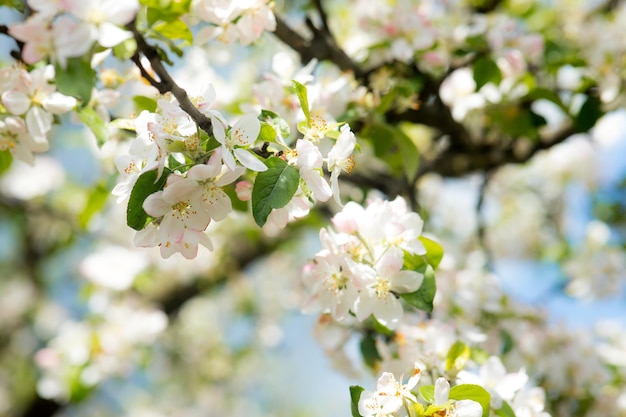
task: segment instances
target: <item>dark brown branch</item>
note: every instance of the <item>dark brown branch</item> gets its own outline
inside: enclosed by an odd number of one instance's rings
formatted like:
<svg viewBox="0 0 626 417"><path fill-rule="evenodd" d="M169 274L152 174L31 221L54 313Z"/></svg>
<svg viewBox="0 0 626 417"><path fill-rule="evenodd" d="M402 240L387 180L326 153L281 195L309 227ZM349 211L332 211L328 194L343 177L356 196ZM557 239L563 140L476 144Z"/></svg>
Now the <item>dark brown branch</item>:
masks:
<svg viewBox="0 0 626 417"><path fill-rule="evenodd" d="M456 146L447 148L434 160L421 162L418 174L418 178L427 173L436 173L442 176L451 177L460 177L475 172L487 172L507 164L517 164L526 162L540 151L548 149L564 141L578 131L572 126L568 126L551 137L541 139L533 144L527 151L517 151L514 145L518 141L525 141L530 140L524 138L518 139L508 147L502 149L497 145L481 145L473 147L460 147Z"/></svg>
<svg viewBox="0 0 626 417"><path fill-rule="evenodd" d="M336 43L332 35L329 31L315 27L310 20L307 24L313 35L312 39L307 39L295 31L290 27L278 16L276 16L277 25L274 35L284 43L290 47L300 55L301 61L305 64L314 59L331 61L344 71L350 71L354 74L355 78L363 80L366 76L366 72L349 57Z"/></svg>
<svg viewBox="0 0 626 417"><path fill-rule="evenodd" d="M212 134L212 124L210 119L205 115L199 111L191 101L186 91L175 82L165 67L161 58L156 48L148 44L144 37L137 29L133 21L126 27L133 33L137 46L138 50L133 58L133 62L137 64L143 76L162 94L171 92L177 100L181 108L190 115L200 128L210 135ZM148 74L148 73L140 62L139 53L142 53L149 61L153 70L159 78L158 81Z"/></svg>
<svg viewBox="0 0 626 417"><path fill-rule="evenodd" d="M328 17L326 12L322 4L322 0L314 0L314 4L317 11L320 17L321 22L323 29L329 33L331 33L330 28L328 22Z"/></svg>

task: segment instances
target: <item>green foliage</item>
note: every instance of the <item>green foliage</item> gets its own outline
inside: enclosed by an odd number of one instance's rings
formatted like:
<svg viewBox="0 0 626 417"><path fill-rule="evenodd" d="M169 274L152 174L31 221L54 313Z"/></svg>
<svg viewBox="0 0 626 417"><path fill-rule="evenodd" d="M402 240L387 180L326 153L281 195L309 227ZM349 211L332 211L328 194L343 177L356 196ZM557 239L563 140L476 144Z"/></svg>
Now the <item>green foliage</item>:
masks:
<svg viewBox="0 0 626 417"><path fill-rule="evenodd" d="M405 268L418 272L423 274L423 281L419 289L411 293L401 294L401 297L409 304L421 310L428 312L432 312L433 308L433 302L436 291L436 283L434 271L432 267L426 263L422 257L418 255L412 255L405 252Z"/></svg>
<svg viewBox="0 0 626 417"><path fill-rule="evenodd" d="M113 54L119 59L123 61L131 58L135 53L137 49L137 44L135 38L131 38L124 41L113 47Z"/></svg>
<svg viewBox="0 0 626 417"><path fill-rule="evenodd" d="M180 18L177 18L172 20L162 21L156 24L152 27L154 31L158 32L162 36L174 40L181 40L191 44L193 40L193 36L191 31L186 23Z"/></svg>
<svg viewBox="0 0 626 417"><path fill-rule="evenodd" d="M423 399L427 402L430 403L434 402L434 386L432 385L424 385L419 387L419 393L422 398Z"/></svg>
<svg viewBox="0 0 626 417"><path fill-rule="evenodd" d="M592 128L604 113L600 99L597 97L589 95L583 104L574 119L574 127L579 132L586 132Z"/></svg>
<svg viewBox="0 0 626 417"><path fill-rule="evenodd" d="M495 414L500 417L516 417L515 413L511 407L506 401L502 401L502 407L497 410L495 410Z"/></svg>
<svg viewBox="0 0 626 417"><path fill-rule="evenodd" d="M445 370L448 372L458 373L459 371L463 369L470 357L471 352L469 347L464 343L460 341L456 341L448 351L445 363Z"/></svg>
<svg viewBox="0 0 626 417"><path fill-rule="evenodd" d="M362 417L359 412L358 409L358 405L360 398L361 394L364 390L364 388L359 386L353 385L354 386L350 386L351 408L352 417Z"/></svg>
<svg viewBox="0 0 626 417"><path fill-rule="evenodd" d="M87 201L82 211L78 217L80 227L86 230L86 228L93 216L101 210L107 202L111 192L111 187L105 183L100 183L90 191L88 195Z"/></svg>
<svg viewBox="0 0 626 417"><path fill-rule="evenodd" d="M262 142L275 142L277 135L275 128L270 124L268 122L262 121L261 122L261 127L259 136L258 140Z"/></svg>
<svg viewBox="0 0 626 417"><path fill-rule="evenodd" d="M360 137L368 140L372 143L375 155L379 158L387 163L392 170L394 174L403 174L408 178L413 178L417 170L419 163L419 152L413 140L405 133L400 128L382 123L374 123L364 128L360 133Z"/></svg>
<svg viewBox="0 0 626 417"><path fill-rule="evenodd" d="M274 128L276 135L280 134L281 137L285 139L290 137L291 133L290 128L287 122L281 117L275 113L271 111L267 110L262 110L260 117L261 122L265 122Z"/></svg>
<svg viewBox="0 0 626 417"><path fill-rule="evenodd" d="M96 72L91 66L91 55L67 59L66 67L64 68L57 63L55 66L55 78L57 85L58 91L66 95L72 96L80 100L83 106L87 105L91 98L92 91L96 84Z"/></svg>
<svg viewBox="0 0 626 417"><path fill-rule="evenodd" d="M482 386L470 384L462 384L451 388L449 395L449 399L460 400L472 400L478 402L483 409L482 417L488 417L490 410L490 403L491 397L488 391L484 388Z"/></svg>
<svg viewBox="0 0 626 417"><path fill-rule="evenodd" d="M300 178L299 171L285 161L277 157L271 157L266 160L267 170L258 174L253 187L252 196L252 206L253 216L257 225L261 227L265 224L272 209L276 209L284 207L291 199L297 190Z"/></svg>
<svg viewBox="0 0 626 417"><path fill-rule="evenodd" d="M0 175L1 175L8 170L11 166L13 161L13 157L10 151L6 150L4 151L0 151Z"/></svg>
<svg viewBox="0 0 626 417"><path fill-rule="evenodd" d="M15 9L16 10L21 13L24 13L24 4L22 1L18 0L0 0L0 6L4 6Z"/></svg>
<svg viewBox="0 0 626 417"><path fill-rule="evenodd" d="M297 81L293 80L292 83L297 97L299 101L301 107L306 119L306 123L307 127L311 127L311 117L309 105L308 100L307 90L305 86Z"/></svg>
<svg viewBox="0 0 626 417"><path fill-rule="evenodd" d="M365 364L371 368L375 368L375 365L382 360L382 359L377 349L375 337L371 334L366 334L362 339L360 343L360 350Z"/></svg>
<svg viewBox="0 0 626 417"><path fill-rule="evenodd" d="M162 190L171 171L166 168L161 177L157 179L157 170L147 171L140 175L131 192L127 209L127 225L135 230L142 230L148 224L150 217L143 208L143 204L148 196L160 190Z"/></svg>
<svg viewBox="0 0 626 417"><path fill-rule="evenodd" d="M497 85L502 81L502 74L497 64L492 58L485 56L480 56L473 64L473 77L476 84L476 91L480 90L484 85L491 82Z"/></svg>
<svg viewBox="0 0 626 417"><path fill-rule="evenodd" d="M99 146L103 145L106 141L108 137L108 131L106 125L104 121L93 108L89 107L82 107L77 113L80 119L86 127L88 127L94 135Z"/></svg>
<svg viewBox="0 0 626 417"><path fill-rule="evenodd" d="M143 96L134 96L133 99L137 112L141 114L141 111L146 110L150 112L155 112L157 108L157 101L149 97Z"/></svg>
<svg viewBox="0 0 626 417"><path fill-rule="evenodd" d="M436 269L440 263L442 259L444 254L443 247L437 242L424 236L420 236L419 239L424 245L428 253L425 255L426 261L433 269Z"/></svg>

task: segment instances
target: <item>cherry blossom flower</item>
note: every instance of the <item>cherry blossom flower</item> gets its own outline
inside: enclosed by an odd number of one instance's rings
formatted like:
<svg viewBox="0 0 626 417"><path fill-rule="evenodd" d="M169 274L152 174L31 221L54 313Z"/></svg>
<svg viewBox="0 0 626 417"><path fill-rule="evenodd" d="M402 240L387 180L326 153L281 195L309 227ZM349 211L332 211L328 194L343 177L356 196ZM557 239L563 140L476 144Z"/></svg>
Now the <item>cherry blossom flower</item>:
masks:
<svg viewBox="0 0 626 417"><path fill-rule="evenodd" d="M0 151L9 151L14 158L25 162L31 165L35 164L32 152L39 151L46 151L47 145L42 148L38 146L29 133L23 120L17 117L8 117L0 121Z"/></svg>
<svg viewBox="0 0 626 417"><path fill-rule="evenodd" d="M182 253L189 260L197 255L198 243L212 250L212 245L209 237L204 232L211 219L200 196L197 192L197 182L172 173L168 177L165 189L152 194L144 201L143 208L149 215L159 219L158 230L151 229L143 234L139 239L144 245L149 246L159 245L162 257L167 258L177 251Z"/></svg>
<svg viewBox="0 0 626 417"><path fill-rule="evenodd" d="M260 132L260 122L254 115L245 115L238 120L227 134L223 136L216 134L216 138L221 145L221 153L224 164L230 169L234 171L236 168L236 160L247 168L258 172L267 170L267 166L260 161L255 155L248 150L243 148L254 144Z"/></svg>
<svg viewBox="0 0 626 417"><path fill-rule="evenodd" d="M438 378L435 383L434 392L434 400L433 405L441 407L446 410L445 416L450 417L478 417L482 416L483 412L481 405L473 400L465 400L455 401L449 400L450 386L449 382L444 378Z"/></svg>
<svg viewBox="0 0 626 417"><path fill-rule="evenodd" d="M139 9L139 2L136 0L127 0L123 1L111 0L63 0L62 3L66 11L70 13L78 19L88 25L90 36L81 40L85 44L90 46L95 40L103 47L110 48L132 37L131 33L119 27L131 22Z"/></svg>
<svg viewBox="0 0 626 417"><path fill-rule="evenodd" d="M403 255L401 251L396 249L389 249L373 267L365 267L360 270L361 278L368 283L366 288L360 292L359 297L354 306L354 312L359 320L364 320L372 314L382 324L391 329L395 329L399 323L403 313L402 305L396 294L409 293L415 291L422 285L423 275L415 271L407 270L402 270L403 262Z"/></svg>
<svg viewBox="0 0 626 417"><path fill-rule="evenodd" d="M2 95L2 102L9 112L15 115L25 115L26 125L30 134L38 141L45 143L47 134L51 130L54 115L66 113L76 106L77 102L73 97L66 96L56 91L55 86L49 82L54 78L54 68L50 65L37 68L30 73L24 70L20 71L19 82L12 89L5 91Z"/></svg>
<svg viewBox="0 0 626 417"><path fill-rule="evenodd" d="M196 181L199 187L202 201L211 218L216 221L223 220L232 210L232 202L222 188L223 186L231 183L237 179L244 171L244 167L237 167L233 172L222 165L221 156L218 149L212 156L206 164L201 164L193 166L187 173L187 178Z"/></svg>
<svg viewBox="0 0 626 417"><path fill-rule="evenodd" d="M359 400L358 407L359 413L364 417L370 417L387 416L397 412L401 407L409 402L417 403L417 399L411 392L421 378L421 371L419 367L415 366L414 372L406 384L402 384L401 381L396 380L393 374L389 372L383 372L377 382L377 391L373 392L367 391L363 391Z"/></svg>
<svg viewBox="0 0 626 417"><path fill-rule="evenodd" d="M322 175L322 170L323 158L318 148L312 143L306 140L297 140L296 147L296 154L295 163L299 170L301 178L303 179L316 200L324 202L328 200L332 194L332 190Z"/></svg>
<svg viewBox="0 0 626 417"><path fill-rule="evenodd" d="M348 125L343 125L340 130L340 135L332 149L328 153L326 158L328 169L331 174L330 182L331 182L332 193L337 203L341 205L338 181L339 174L343 171L350 174L354 166L354 156L352 155L356 142L356 137L350 129Z"/></svg>

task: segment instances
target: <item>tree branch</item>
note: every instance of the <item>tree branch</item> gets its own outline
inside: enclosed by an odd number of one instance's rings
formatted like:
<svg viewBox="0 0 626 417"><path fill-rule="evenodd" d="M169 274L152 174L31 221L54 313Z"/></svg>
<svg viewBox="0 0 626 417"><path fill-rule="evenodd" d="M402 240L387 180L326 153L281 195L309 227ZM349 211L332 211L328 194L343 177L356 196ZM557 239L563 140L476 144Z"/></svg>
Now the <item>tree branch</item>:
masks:
<svg viewBox="0 0 626 417"><path fill-rule="evenodd" d="M149 44L135 26L135 22L132 22L126 26L133 34L137 45L138 51L132 58L133 62L138 66L142 74L150 84L154 86L162 94L171 92L177 100L181 108L190 115L200 128L212 136L212 124L210 119L205 115L199 111L191 101L186 91L175 82L165 67L157 49ZM139 55L140 51L149 61L153 70L159 78L158 82L148 73L141 63Z"/></svg>
<svg viewBox="0 0 626 417"><path fill-rule="evenodd" d="M311 21L307 19L307 24L313 35L312 39L306 39L290 27L278 16L276 16L276 29L273 33L277 38L290 47L300 55L301 61L305 64L314 59L331 61L344 71L350 71L354 74L355 78L362 80L366 78L367 73L348 56L336 43L331 33L328 30L316 28Z"/></svg>

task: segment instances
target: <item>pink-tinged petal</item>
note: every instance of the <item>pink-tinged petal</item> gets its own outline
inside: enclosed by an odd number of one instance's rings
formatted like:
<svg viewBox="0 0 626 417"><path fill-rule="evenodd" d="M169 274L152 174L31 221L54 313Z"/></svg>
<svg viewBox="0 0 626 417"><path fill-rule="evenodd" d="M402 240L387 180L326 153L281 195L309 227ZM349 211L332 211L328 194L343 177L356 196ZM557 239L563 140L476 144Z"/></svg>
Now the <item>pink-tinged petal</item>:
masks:
<svg viewBox="0 0 626 417"><path fill-rule="evenodd" d="M217 186L222 186L230 184L236 180L245 172L245 168L237 166L235 170L231 170L227 169L223 170L222 171L221 175L216 183Z"/></svg>
<svg viewBox="0 0 626 417"><path fill-rule="evenodd" d="M25 118L27 127L30 134L35 138L40 137L46 137L52 126L53 116L48 112L39 107L35 106L30 109L27 113Z"/></svg>
<svg viewBox="0 0 626 417"><path fill-rule="evenodd" d="M191 168L187 173L187 178L196 181L203 181L214 178L215 176L219 174L219 169L216 173L215 168L207 165L202 164L196 165Z"/></svg>
<svg viewBox="0 0 626 417"><path fill-rule="evenodd" d="M76 22L67 15L63 15L54 21L53 36L58 61L65 67L66 57L76 57L85 55L89 50L97 38L98 32L96 27L90 24L83 22Z"/></svg>
<svg viewBox="0 0 626 417"><path fill-rule="evenodd" d="M211 192L210 198L206 201L207 205L207 209L211 218L216 221L220 221L227 217L232 210L232 203L229 197L220 189L216 189Z"/></svg>
<svg viewBox="0 0 626 417"><path fill-rule="evenodd" d="M147 227L137 232L134 238L134 244L139 247L155 247L158 243L157 234L158 228L152 224L149 224Z"/></svg>
<svg viewBox="0 0 626 417"><path fill-rule="evenodd" d="M31 99L24 93L20 91L14 90L8 90L3 93L1 97L2 98L2 102L9 112L15 115L21 115L27 112L31 105Z"/></svg>
<svg viewBox="0 0 626 417"><path fill-rule="evenodd" d="M391 287L392 291L399 293L410 293L415 291L419 289L422 284L423 280L423 275L415 271L406 270L402 270L395 274L391 279Z"/></svg>
<svg viewBox="0 0 626 417"><path fill-rule="evenodd" d="M252 115L244 115L234 124L230 133L233 139L234 144L241 146L251 145L255 142L259 135L260 131L260 123L256 116Z"/></svg>
<svg viewBox="0 0 626 417"><path fill-rule="evenodd" d="M389 279L400 271L403 265L404 259L402 251L396 248L390 248L379 260L374 267L380 276Z"/></svg>
<svg viewBox="0 0 626 417"><path fill-rule="evenodd" d="M434 391L434 400L433 405L443 405L447 403L449 396L450 389L450 385L446 379L441 377L436 380Z"/></svg>
<svg viewBox="0 0 626 417"><path fill-rule="evenodd" d="M153 217L158 218L170 212L172 208L172 204L164 200L162 196L164 191L157 191L147 197L142 206L146 213Z"/></svg>
<svg viewBox="0 0 626 417"><path fill-rule="evenodd" d="M267 166L248 150L240 148L234 149L234 154L239 161L240 161L242 165L253 171L262 172L267 170Z"/></svg>
<svg viewBox="0 0 626 417"><path fill-rule="evenodd" d="M163 259L167 259L172 256L172 255L178 251L178 245L174 244L173 243L168 241L169 242L163 243L160 246L160 252L161 256Z"/></svg>
<svg viewBox="0 0 626 417"><path fill-rule="evenodd" d="M162 242L180 243L180 242L184 235L185 229L185 224L175 217L174 214L171 212L164 216L159 226L159 240Z"/></svg>
<svg viewBox="0 0 626 417"><path fill-rule="evenodd" d="M199 198L202 190L198 183L196 181L182 177L176 174L170 174L168 177L166 186L163 191L163 199L171 204L175 204L181 201L186 201L195 198Z"/></svg>
<svg viewBox="0 0 626 417"><path fill-rule="evenodd" d="M354 202L348 202L343 208L341 212L337 213L331 220L337 231L345 233L355 233L358 229L358 225L357 220L363 216L364 210L362 206Z"/></svg>

